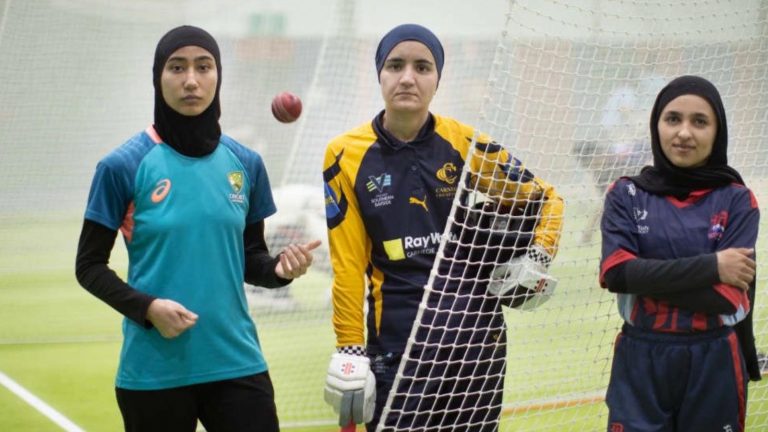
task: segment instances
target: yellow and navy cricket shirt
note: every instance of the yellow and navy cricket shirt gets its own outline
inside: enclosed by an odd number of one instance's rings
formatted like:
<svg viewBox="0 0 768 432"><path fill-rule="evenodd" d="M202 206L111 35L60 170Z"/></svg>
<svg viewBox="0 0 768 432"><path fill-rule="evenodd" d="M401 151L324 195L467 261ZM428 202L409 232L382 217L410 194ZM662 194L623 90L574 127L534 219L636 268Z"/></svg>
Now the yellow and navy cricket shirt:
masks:
<svg viewBox="0 0 768 432"><path fill-rule="evenodd" d="M372 122L359 126L332 140L327 147L324 162L324 174L329 245L334 273L333 290L333 323L337 338L337 346L366 345L365 322L368 330L367 345L369 353L403 352L437 253L475 132L473 128L450 118L432 114L414 141L403 144L382 127L383 111ZM535 176L487 136L480 134L477 140L477 150L470 159L472 175L470 181L489 196L502 201L543 199L542 220L536 229L534 241L555 255L562 221L563 202L551 186ZM368 320L363 315L367 287Z"/></svg>

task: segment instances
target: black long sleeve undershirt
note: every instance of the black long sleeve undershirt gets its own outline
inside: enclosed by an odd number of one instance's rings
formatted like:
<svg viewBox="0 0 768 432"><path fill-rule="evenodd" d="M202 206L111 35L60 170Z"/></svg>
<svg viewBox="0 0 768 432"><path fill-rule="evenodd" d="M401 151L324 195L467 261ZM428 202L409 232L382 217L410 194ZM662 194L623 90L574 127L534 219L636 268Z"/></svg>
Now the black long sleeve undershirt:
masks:
<svg viewBox="0 0 768 432"><path fill-rule="evenodd" d="M746 363L746 368L751 381L761 381L761 366L758 360L753 327L753 319L754 307L753 307L747 315L745 319L741 321L734 326ZM756 292L756 276L749 285L748 296L750 304L754 306Z"/></svg>
<svg viewBox="0 0 768 432"><path fill-rule="evenodd" d="M669 260L646 259L637 258L618 265L605 273L605 282L610 292L636 294L666 301L674 305L693 311L714 314L732 314L736 312L736 307L713 289L713 285L720 282L717 267L717 258L715 253Z"/></svg>
<svg viewBox="0 0 768 432"><path fill-rule="evenodd" d="M152 326L145 317L150 304L157 298L135 289L123 281L109 266L109 259L118 233L98 223L86 219L83 224L76 257L76 278L81 285L92 294L128 318L147 328ZM245 257L245 282L269 288L287 285L292 280L279 278L275 273L275 268L279 259L270 257L264 236L264 221L246 226L244 233Z"/></svg>
<svg viewBox="0 0 768 432"><path fill-rule="evenodd" d="M245 257L245 281L250 284L268 288L275 288L284 286L290 283L293 279L283 279L276 275L275 270L276 266L279 261L279 256L275 257L270 256L264 234L264 222L260 221L246 226L244 233Z"/></svg>
<svg viewBox="0 0 768 432"><path fill-rule="evenodd" d="M156 298L133 288L123 281L108 265L111 254L118 231L112 230L100 224L86 219L83 224L78 246L76 261L76 277L79 283L92 294L128 318L141 325L148 328L152 326L146 319L146 313L150 304Z"/></svg>

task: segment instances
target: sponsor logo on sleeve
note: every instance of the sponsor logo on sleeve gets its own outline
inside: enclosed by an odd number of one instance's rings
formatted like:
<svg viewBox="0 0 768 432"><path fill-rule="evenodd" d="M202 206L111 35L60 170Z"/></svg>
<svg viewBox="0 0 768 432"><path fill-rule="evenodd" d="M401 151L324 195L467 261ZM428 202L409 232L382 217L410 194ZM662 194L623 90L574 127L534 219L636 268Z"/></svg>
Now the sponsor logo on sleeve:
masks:
<svg viewBox="0 0 768 432"><path fill-rule="evenodd" d="M335 218L340 212L338 201L335 193L331 187L326 183L324 187L325 202L325 206L326 218L329 219Z"/></svg>
<svg viewBox="0 0 768 432"><path fill-rule="evenodd" d="M636 189L634 184L632 183L628 183L627 186L627 192L629 196L636 196Z"/></svg>

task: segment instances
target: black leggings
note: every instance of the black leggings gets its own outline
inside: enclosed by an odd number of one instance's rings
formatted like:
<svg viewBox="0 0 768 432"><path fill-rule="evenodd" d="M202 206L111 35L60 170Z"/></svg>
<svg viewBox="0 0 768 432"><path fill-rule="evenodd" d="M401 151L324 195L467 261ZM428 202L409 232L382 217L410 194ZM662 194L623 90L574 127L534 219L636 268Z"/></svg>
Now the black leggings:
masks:
<svg viewBox="0 0 768 432"><path fill-rule="evenodd" d="M159 390L128 390L116 387L117 400L123 419L126 432L195 432L198 418L208 432L276 432L280 430L274 400L274 391L268 372L258 374L234 379Z"/></svg>

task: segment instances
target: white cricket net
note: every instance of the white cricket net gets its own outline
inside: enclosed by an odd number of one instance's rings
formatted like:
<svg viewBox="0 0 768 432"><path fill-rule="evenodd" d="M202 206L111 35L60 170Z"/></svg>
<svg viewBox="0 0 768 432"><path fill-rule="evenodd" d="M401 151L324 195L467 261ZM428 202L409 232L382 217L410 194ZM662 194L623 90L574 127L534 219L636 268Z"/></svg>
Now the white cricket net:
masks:
<svg viewBox="0 0 768 432"><path fill-rule="evenodd" d="M438 6L442 13L424 22L440 34L451 55L435 106L441 113L467 119L477 118L506 4L498 3L481 9L463 0L413 2L406 0L375 2L352 0L317 1L293 0L249 2L237 0L208 1L194 0L0 0L0 207L0 345L12 353L0 355L0 369L27 346L105 346L106 370L90 367L100 379L78 376L77 383L110 390L120 341L120 316L79 287L74 277L74 259L88 191L97 162L131 136L147 127L153 120L152 62L156 43L165 32L178 25L191 24L207 29L219 42L222 55L222 130L264 157L279 212L267 220L267 236L273 252L289 242L326 238L321 172L323 148L333 136L372 118L382 106L373 62L377 40L393 26L431 15ZM325 244L318 252L316 268L287 289L264 292L253 287L245 288L275 387L282 429L333 425L333 414L322 398L327 363L334 346L329 293L330 272ZM68 399L96 404L95 415L79 415L61 401L62 411L87 430L115 430L121 425L114 399L73 387L67 389ZM273 95L288 90L302 98L305 108L299 120L291 124L278 123L269 112ZM64 376L63 358L40 356L36 376ZM124 276L128 260L120 238L109 263ZM36 429L12 417L9 428ZM456 26L454 19L463 16L466 26Z"/></svg>
<svg viewBox="0 0 768 432"><path fill-rule="evenodd" d="M477 182L461 183L449 225L383 417L378 431L521 431L604 430L608 425L603 400L610 371L613 343L621 325L613 295L599 288L597 280L600 253L599 218L605 188L620 175L633 175L650 162L649 115L656 94L671 78L686 74L702 75L715 83L721 91L728 114L730 161L742 174L765 210L766 114L768 106L768 25L765 1L695 2L615 1L575 2L538 1L511 1L505 31L499 39L478 126L537 175L554 185L566 200L565 225L558 255L549 272L559 280L553 298L530 312L501 306L506 302L487 293L493 282L493 263L516 255L527 246L524 211L512 216L506 206L479 203L471 198L487 196ZM767 426L765 384L750 384L747 429L761 430ZM768 350L765 315L761 306L765 295L765 266L759 266L754 320L759 351ZM484 172L466 164L463 178L508 176L508 162L484 147L476 149L497 172ZM766 252L764 229L758 243L758 258ZM516 206L530 209L530 204L520 200Z"/></svg>
<svg viewBox="0 0 768 432"><path fill-rule="evenodd" d="M447 59L432 111L474 125L557 189L567 202L560 249L549 272L560 280L553 297L531 313L492 304L482 293L489 269L478 264L501 223L523 224L537 213L507 214L505 209L475 204L484 198L470 189L461 190L440 256L425 298L425 307L413 335L428 343L406 355L410 362L395 387L402 398L419 399L419 389L436 387L450 398L445 409L425 398L421 405L390 406L388 416L397 419L460 417L454 430L480 430L494 427L488 406L500 405L500 431L599 430L605 427L604 389L607 382L613 341L620 324L613 296L598 288L599 235L597 225L604 187L619 174L633 174L647 159L647 118L655 93L672 77L688 73L704 75L720 88L728 112L731 163L741 172L764 209L768 158L768 6L761 0L706 0L669 2L648 0L536 1L396 0L275 1L123 0L0 0L0 313L0 346L120 342L119 316L90 297L74 280L74 258L90 181L100 158L153 121L151 69L156 42L168 29L181 24L199 25L217 37L222 53L222 130L264 157L279 211L265 223L273 253L287 243L326 237L321 173L324 145L335 136L373 118L383 106L374 68L374 53L380 36L396 25L413 21L430 27L443 42ZM282 429L334 425L334 415L321 399L327 364L334 346L329 295L331 273L326 244L319 249L315 270L283 290L246 289L274 384ZM305 109L297 122L283 125L270 116L271 97L286 90L301 96ZM748 428L768 429L768 396L762 383L749 388ZM768 352L768 321L761 310L767 273L760 267L755 319L758 347ZM104 400L104 417L92 414L72 418L89 430L102 430L120 422L112 400ZM128 263L120 239L110 263L123 275ZM60 358L40 364L38 373L59 376ZM490 312L485 316L455 313L458 302ZM472 334L445 332L455 324L467 328L477 328ZM87 389L81 394L68 393L75 402L93 397ZM765 229L758 244L758 257L766 255ZM100 376L111 376L116 359ZM499 247L493 259L512 250ZM506 332L506 354L500 351ZM393 426L386 430L418 430Z"/></svg>

